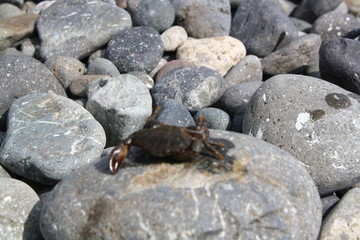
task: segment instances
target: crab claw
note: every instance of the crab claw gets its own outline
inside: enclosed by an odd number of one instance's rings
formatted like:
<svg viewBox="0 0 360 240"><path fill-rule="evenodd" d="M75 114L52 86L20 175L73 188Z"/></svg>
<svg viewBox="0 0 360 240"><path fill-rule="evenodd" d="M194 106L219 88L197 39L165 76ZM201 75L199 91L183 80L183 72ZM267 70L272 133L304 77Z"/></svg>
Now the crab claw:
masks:
<svg viewBox="0 0 360 240"><path fill-rule="evenodd" d="M124 144L120 144L120 145L114 148L110 155L109 162L109 167L112 174L114 174L118 172L121 162L127 157L129 148L129 145Z"/></svg>

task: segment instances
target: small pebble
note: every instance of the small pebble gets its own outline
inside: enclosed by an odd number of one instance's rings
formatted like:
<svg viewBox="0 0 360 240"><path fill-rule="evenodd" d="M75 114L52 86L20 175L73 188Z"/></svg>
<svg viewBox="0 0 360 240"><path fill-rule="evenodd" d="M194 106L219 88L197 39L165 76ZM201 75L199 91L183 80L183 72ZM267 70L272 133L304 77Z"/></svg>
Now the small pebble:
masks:
<svg viewBox="0 0 360 240"><path fill-rule="evenodd" d="M216 108L208 107L209 108L204 108L197 112L194 116L197 125L199 122L201 114L202 115L207 119L208 127L209 129L228 130L231 128L231 120L228 114L222 110Z"/></svg>
<svg viewBox="0 0 360 240"><path fill-rule="evenodd" d="M99 57L100 58L95 58L88 66L86 73L88 75L107 75L111 77L115 77L120 76L120 72L119 71L113 63L107 59Z"/></svg>
<svg viewBox="0 0 360 240"><path fill-rule="evenodd" d="M71 94L77 97L85 97L87 96L86 89L87 85L92 82L95 81L102 79L105 81L105 80L110 78L110 76L106 75L82 75L70 84L68 88Z"/></svg>
<svg viewBox="0 0 360 240"><path fill-rule="evenodd" d="M2 18L6 18L20 15L24 14L18 7L12 4L6 3L1 3L0 6L0 19Z"/></svg>
<svg viewBox="0 0 360 240"><path fill-rule="evenodd" d="M161 40L163 41L164 47L164 51L174 51L186 41L188 37L187 33L183 27L179 26L174 26L169 28L161 34Z"/></svg>

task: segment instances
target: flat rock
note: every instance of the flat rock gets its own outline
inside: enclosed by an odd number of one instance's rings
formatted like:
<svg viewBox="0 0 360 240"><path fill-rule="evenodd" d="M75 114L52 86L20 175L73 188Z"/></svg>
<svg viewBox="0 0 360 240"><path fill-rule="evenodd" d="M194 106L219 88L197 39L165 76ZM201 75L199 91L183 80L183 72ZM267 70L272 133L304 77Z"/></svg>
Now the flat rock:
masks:
<svg viewBox="0 0 360 240"><path fill-rule="evenodd" d="M39 226L39 220L41 208L39 198L33 189L25 183L15 179L9 178L0 178L0 234L0 239L16 239L37 240L42 238Z"/></svg>
<svg viewBox="0 0 360 240"><path fill-rule="evenodd" d="M35 27L35 23L38 18L38 14L25 14L21 15L2 19L0 19L0 51L5 49L9 47L18 45L23 39L33 33Z"/></svg>
<svg viewBox="0 0 360 240"><path fill-rule="evenodd" d="M246 51L245 47L241 41L232 37L228 36L224 36L220 37L216 37L201 39L189 39L182 45L177 49L177 59L182 60L190 61L199 66L204 66L213 69L217 71L223 76L227 73L229 69L233 66L239 61L246 56Z"/></svg>
<svg viewBox="0 0 360 240"><path fill-rule="evenodd" d="M64 0L59 0L42 12L37 22L37 29L41 42L41 47L40 52L42 59L46 59L53 56L66 56L81 59L85 58L91 53L107 43L113 35L126 28L130 28L132 24L130 15L123 9L111 4L98 0L74 0L70 1Z"/></svg>
<svg viewBox="0 0 360 240"><path fill-rule="evenodd" d="M59 95L66 96L64 89L60 83L45 65L39 61L31 57L23 55L13 55L9 56L0 57L0 113L1 115L0 120L2 129L4 127L6 118L6 112L15 99L30 93L37 92L53 92Z"/></svg>
<svg viewBox="0 0 360 240"><path fill-rule="evenodd" d="M360 113L360 97L326 81L311 77L291 74L287 75L279 75L271 78L262 84L252 97L246 112L243 126L244 132L262 139L277 146L290 153L302 162L313 178L321 195L329 194L352 186L360 180L359 149L359 137L357 133L360 127L357 117Z"/></svg>
<svg viewBox="0 0 360 240"><path fill-rule="evenodd" d="M356 40L349 39L343 38L334 38L322 44L319 55L320 57L320 72L322 78L355 93L360 94L360 42Z"/></svg>
<svg viewBox="0 0 360 240"><path fill-rule="evenodd" d="M298 36L298 31L293 23L285 13L277 0L243 0L234 15L231 30L231 36L235 37L243 42L248 53L260 57L264 57L276 49L279 44L288 42L293 38Z"/></svg>
<svg viewBox="0 0 360 240"><path fill-rule="evenodd" d="M174 51L186 41L188 37L186 30L183 27L179 26L174 26L169 28L161 34L161 40L163 41L164 47L164 51Z"/></svg>
<svg viewBox="0 0 360 240"><path fill-rule="evenodd" d="M175 9L175 22L179 25L185 28L186 32L192 37L197 38L204 38L229 35L231 24L231 11L230 4L229 0L170 0L173 5Z"/></svg>
<svg viewBox="0 0 360 240"><path fill-rule="evenodd" d="M151 92L155 105L159 105L164 99L174 99L179 101L185 105L190 112L195 112L214 103L220 98L224 91L224 81L222 77L218 72L206 67L181 67L173 70L164 75L161 79L156 82Z"/></svg>
<svg viewBox="0 0 360 240"><path fill-rule="evenodd" d="M164 51L163 43L158 32L150 27L142 26L123 30L112 37L107 46L107 58L114 63L121 73L125 73L133 71L143 71L148 73L156 67L162 56Z"/></svg>
<svg viewBox="0 0 360 240"><path fill-rule="evenodd" d="M349 239L356 239L360 238L360 224L359 226L360 218L360 188L353 188L346 193L335 207L324 220L322 226L320 235L318 239L321 240L326 240Z"/></svg>
<svg viewBox="0 0 360 240"><path fill-rule="evenodd" d="M151 115L152 109L152 100L148 89L142 81L136 77L129 74L126 74L100 82L94 82L91 84L100 84L97 90L94 90L92 94L90 94L86 107L102 125L106 133L107 141L107 146L113 146L117 144L122 140L138 130L142 129L146 122L147 118Z"/></svg>
<svg viewBox="0 0 360 240"><path fill-rule="evenodd" d="M312 66L319 64L319 51L321 43L321 39L319 35L315 34L309 34L296 38L287 45L281 49L277 50L263 58L261 62L263 69L264 74L269 75L273 75L289 73L301 73L308 69Z"/></svg>
<svg viewBox="0 0 360 240"><path fill-rule="evenodd" d="M115 175L110 175L106 156L96 164L73 174L59 184L46 198L41 214L41 230L45 239L97 239L104 237L111 239L255 239L316 239L319 231L321 219L321 204L317 191L311 178L301 163L289 154L271 145L248 136L222 131L210 131L210 137L225 143L226 147L222 151L225 157L225 162L215 159L208 155L202 155L187 163L174 164L162 163L137 149L133 148L127 160L130 167L124 167Z"/></svg>
<svg viewBox="0 0 360 240"><path fill-rule="evenodd" d="M88 111L70 99L55 94L41 93L35 93L21 97L14 102L9 110L8 119L8 128L0 153L0 163L13 172L19 175L37 182L50 185L55 184L62 179L65 175L69 174L82 166L99 158L105 145L105 133L101 126Z"/></svg>
<svg viewBox="0 0 360 240"><path fill-rule="evenodd" d="M194 126L195 122L193 118L187 108L180 102L176 100L172 99L164 99L160 104L160 110L159 114L156 119L158 121L165 124L175 126L183 127Z"/></svg>
<svg viewBox="0 0 360 240"><path fill-rule="evenodd" d="M88 66L86 73L88 75L107 75L111 77L115 77L120 76L120 73L116 66L110 61L108 59L99 57L99 58L94 59Z"/></svg>
<svg viewBox="0 0 360 240"><path fill-rule="evenodd" d="M195 114L194 117L196 124L198 124L200 120L200 116L202 115L206 118L209 130L210 129L225 130L229 130L231 127L231 120L229 115L224 111L220 109L212 107L208 107L202 109Z"/></svg>

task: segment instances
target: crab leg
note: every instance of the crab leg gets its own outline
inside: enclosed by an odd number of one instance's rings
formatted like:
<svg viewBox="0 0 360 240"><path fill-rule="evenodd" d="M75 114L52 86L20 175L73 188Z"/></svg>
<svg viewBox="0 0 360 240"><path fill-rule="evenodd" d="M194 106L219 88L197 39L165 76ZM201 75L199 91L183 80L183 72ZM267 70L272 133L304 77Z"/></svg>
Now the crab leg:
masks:
<svg viewBox="0 0 360 240"><path fill-rule="evenodd" d="M204 141L203 142L203 143L207 149L217 156L218 159L220 160L224 160L224 158L220 152L219 152L215 149L214 149L212 145L219 146L217 147L223 148L224 146L224 144L222 143L211 143Z"/></svg>
<svg viewBox="0 0 360 240"><path fill-rule="evenodd" d="M111 153L109 160L109 167L112 174L116 174L119 169L119 167L122 161L127 157L130 146L131 145L127 144L121 143L121 144L115 147Z"/></svg>

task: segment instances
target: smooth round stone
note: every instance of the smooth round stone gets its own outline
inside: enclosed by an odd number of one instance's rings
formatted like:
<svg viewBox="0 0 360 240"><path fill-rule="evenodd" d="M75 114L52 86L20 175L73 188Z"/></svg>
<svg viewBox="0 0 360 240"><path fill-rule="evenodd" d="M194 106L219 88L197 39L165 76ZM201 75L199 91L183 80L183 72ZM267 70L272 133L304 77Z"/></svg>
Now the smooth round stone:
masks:
<svg viewBox="0 0 360 240"><path fill-rule="evenodd" d="M183 27L179 26L174 26L169 28L161 34L161 40L163 41L164 47L164 51L174 51L186 41L188 37L186 30Z"/></svg>
<svg viewBox="0 0 360 240"><path fill-rule="evenodd" d="M332 195L326 196L321 198L322 206L322 211L323 219L334 207L338 203L339 199L335 194L330 194Z"/></svg>
<svg viewBox="0 0 360 240"><path fill-rule="evenodd" d="M183 127L194 126L195 122L193 118L187 108L180 102L176 100L172 99L165 99L157 106L160 106L160 110L159 114L156 119L158 121L164 124L169 125Z"/></svg>
<svg viewBox="0 0 360 240"><path fill-rule="evenodd" d="M16 16L23 14L24 14L18 7L12 4L8 3L1 3L0 1L0 18L4 18Z"/></svg>
<svg viewBox="0 0 360 240"><path fill-rule="evenodd" d="M88 95L88 100L86 107L101 124L103 127L106 133L107 146L114 146L133 133L143 128L147 119L151 115L152 109L152 100L148 89L142 81L136 77L129 74L125 74L111 79L93 82L87 86L94 89Z"/></svg>
<svg viewBox="0 0 360 240"><path fill-rule="evenodd" d="M323 43L320 49L320 54L319 52L320 60L320 64L319 64L321 76L322 78L335 84L347 90L351 91L355 93L360 94L360 42L356 40L349 39L343 38L335 38Z"/></svg>
<svg viewBox="0 0 360 240"><path fill-rule="evenodd" d="M132 148L120 171L115 175L109 174L107 157L102 158L99 162L73 174L59 184L47 197L42 208L40 225L44 239L100 239L105 236L109 239L172 239L174 235L182 239L267 239L316 239L321 223L321 203L314 183L302 164L289 154L263 141L245 135L210 129L211 140L224 143L226 147L220 151L225 157L224 161L216 159L209 153L205 153L189 162L174 164L159 162L159 158L150 157L138 148Z"/></svg>
<svg viewBox="0 0 360 240"><path fill-rule="evenodd" d="M120 76L120 72L119 71L113 63L107 59L99 57L99 58L94 59L89 65L86 72L87 75L107 75L111 77L115 77Z"/></svg>
<svg viewBox="0 0 360 240"><path fill-rule="evenodd" d="M195 1L191 0L170 0L173 5L175 9L175 22L180 26L184 27L189 36L200 39L204 38L229 35L231 24L231 10L229 0L199 0Z"/></svg>
<svg viewBox="0 0 360 240"><path fill-rule="evenodd" d="M0 161L6 168L19 175L43 184L52 185L57 183L65 176L75 171L80 167L99 158L105 145L105 133L101 126L88 111L70 99L55 94L43 93L35 93L21 97L14 102L9 110L8 117L8 128L0 153Z"/></svg>
<svg viewBox="0 0 360 240"><path fill-rule="evenodd" d="M106 44L114 34L116 34L122 30L131 27L132 24L130 15L123 9L111 4L102 1L86 0L58 0L53 4L41 13L40 17L37 22L37 29L41 42L40 55L44 59L54 56L66 56L81 59L85 58L93 52Z"/></svg>
<svg viewBox="0 0 360 240"><path fill-rule="evenodd" d="M190 112L195 112L216 102L224 92L224 81L219 73L211 69L204 67L181 67L173 70L164 75L161 79L156 82L151 92L155 105L159 105L164 99L174 99L184 104Z"/></svg>
<svg viewBox="0 0 360 240"><path fill-rule="evenodd" d="M235 85L251 81L262 81L263 77L263 73L260 59L257 57L253 55L248 55L239 61L236 65L231 68L225 76L225 87L226 89L231 87Z"/></svg>
<svg viewBox="0 0 360 240"><path fill-rule="evenodd" d="M178 48L176 56L178 60L184 60L192 62L199 66L204 66L213 69L217 71L223 76L227 73L229 69L233 66L239 61L246 56L246 51L245 47L241 41L232 37L228 36L223 36L221 37L216 37L201 39L189 39L182 45Z"/></svg>
<svg viewBox="0 0 360 240"><path fill-rule="evenodd" d="M197 66L193 63L189 61L183 60L172 60L165 64L157 73L155 77L155 81L157 81L162 78L165 74L177 68L184 67L195 67Z"/></svg>
<svg viewBox="0 0 360 240"><path fill-rule="evenodd" d="M171 27L175 19L175 10L171 3L167 0L141 0L135 9L129 9L131 12L132 18L134 25L139 26L149 26L155 29L159 32L163 32L170 27Z"/></svg>
<svg viewBox="0 0 360 240"><path fill-rule="evenodd" d="M360 97L326 81L311 77L290 74L288 75L278 75L267 80L255 93L252 97L247 108L243 125L244 133L250 134L277 146L293 155L302 162L313 178L321 195L331 194L336 191L348 188L359 181L359 173L360 169L359 160L360 138L357 132L360 128L358 117L360 113Z"/></svg>
<svg viewBox="0 0 360 240"><path fill-rule="evenodd" d="M204 108L197 112L194 116L194 118L197 124L198 124L201 115L203 115L207 120L209 129L225 130L229 130L231 127L231 120L228 114L222 110L216 108L212 108L210 107L208 108Z"/></svg>
<svg viewBox="0 0 360 240"><path fill-rule="evenodd" d="M74 58L62 56L58 56L60 57L51 57L46 60L44 64L53 74L59 81L62 85L66 89L70 84L81 76L84 75L85 71L85 67L83 63L82 63L78 60Z"/></svg>
<svg viewBox="0 0 360 240"><path fill-rule="evenodd" d="M41 14L42 12L43 11L49 7L54 3L56 2L56 0L54 1L55 0L48 1L44 0L46 1L42 1L37 4L33 7L29 9L29 12L37 14Z"/></svg>
<svg viewBox="0 0 360 240"><path fill-rule="evenodd" d="M121 73L125 73L133 71L143 71L148 73L156 67L162 56L164 51L163 45L159 33L151 27L141 26L123 30L114 36L112 38L109 42L107 48L107 58L114 63Z"/></svg>
<svg viewBox="0 0 360 240"><path fill-rule="evenodd" d="M290 19L294 24L297 29L301 32L309 33L312 27L312 24L309 23L304 20L299 19L294 17L290 17Z"/></svg>
<svg viewBox="0 0 360 240"><path fill-rule="evenodd" d="M318 17L326 13L336 9L344 0L331 0L333 1L325 0L303 0L295 10L292 14L292 16L308 21L309 23L313 23Z"/></svg>
<svg viewBox="0 0 360 240"><path fill-rule="evenodd" d="M0 220L0 239L22 239L35 240L42 239L39 224L39 220L41 207L38 195L35 192L32 188L23 182L12 178L0 178L0 213L1 211Z"/></svg>

